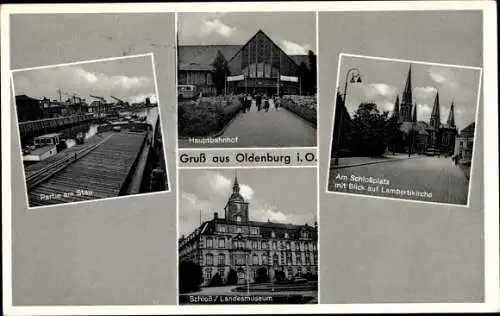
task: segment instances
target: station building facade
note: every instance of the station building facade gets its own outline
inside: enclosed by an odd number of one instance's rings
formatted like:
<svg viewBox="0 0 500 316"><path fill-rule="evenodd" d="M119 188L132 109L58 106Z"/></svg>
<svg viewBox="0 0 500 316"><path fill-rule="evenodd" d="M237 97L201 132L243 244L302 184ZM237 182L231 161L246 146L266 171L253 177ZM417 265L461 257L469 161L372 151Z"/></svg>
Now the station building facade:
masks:
<svg viewBox="0 0 500 316"><path fill-rule="evenodd" d="M261 29L243 45L197 45L179 46L178 57L178 85L196 85L203 94L212 94L216 92L211 78L212 64L219 51L228 63L230 76L244 76L244 80L230 81L227 85L227 93L239 93L261 91L271 94L281 93L286 94L299 94L300 83L287 80L281 80L282 76L289 77L297 77L300 64L304 63L307 67L310 67L307 55L288 55L269 37Z"/></svg>
<svg viewBox="0 0 500 316"><path fill-rule="evenodd" d="M249 220L249 203L244 200L239 191L240 189L237 177L235 177L232 193L224 209L225 217L221 219L216 212L212 219L203 223L192 233L186 237L181 237L179 241L179 259L181 263L191 261L201 266L203 277L202 286L208 285L214 276L218 273L225 284L231 269L236 272L238 284L242 284L254 282L260 272L266 274L269 280L274 280L278 271L283 272L286 278L298 277L308 274L317 276L318 270L318 251L317 247L318 235L317 222L312 227L306 223L302 225L252 221Z"/></svg>

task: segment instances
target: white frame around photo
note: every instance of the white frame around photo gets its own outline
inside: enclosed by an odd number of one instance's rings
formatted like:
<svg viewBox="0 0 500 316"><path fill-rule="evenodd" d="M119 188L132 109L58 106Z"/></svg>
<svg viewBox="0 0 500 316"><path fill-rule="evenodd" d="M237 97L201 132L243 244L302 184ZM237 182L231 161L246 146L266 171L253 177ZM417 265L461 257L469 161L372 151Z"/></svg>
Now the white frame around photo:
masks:
<svg viewBox="0 0 500 316"><path fill-rule="evenodd" d="M482 86L483 67L477 67L469 66L446 64L411 60L362 55L346 53L340 53L339 56L337 70L336 87L338 87L340 83L340 73L342 62L342 58L347 57L389 62L396 62L408 64L423 65L463 69L479 71L478 82L476 89L475 119L476 125L476 130L481 124L477 124L479 116ZM470 194L473 181L475 152L477 151L476 146L474 146L471 161L471 166L470 179L468 180L467 201L465 205L459 204L439 202L428 201L408 199L403 197L399 198L384 196L378 196L359 193L332 191L328 189L330 180L330 174L332 170L329 166L326 178L326 185L325 192L328 194L335 194L352 196L358 198L379 199L397 201L403 201L413 203L422 203L438 205L446 205L456 207L463 207L468 208L470 204ZM333 118L331 126L331 131L329 135L331 135L329 152L330 156L333 149L333 137L335 118ZM336 112L336 101L335 99L332 118ZM477 131L474 132L474 144L477 140Z"/></svg>

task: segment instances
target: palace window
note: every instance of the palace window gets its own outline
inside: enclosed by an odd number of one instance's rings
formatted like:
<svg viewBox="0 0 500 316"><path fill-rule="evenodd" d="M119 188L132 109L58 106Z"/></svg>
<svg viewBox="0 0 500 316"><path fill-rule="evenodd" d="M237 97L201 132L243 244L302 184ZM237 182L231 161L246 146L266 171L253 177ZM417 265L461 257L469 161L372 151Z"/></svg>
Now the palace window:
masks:
<svg viewBox="0 0 500 316"><path fill-rule="evenodd" d="M238 248L243 249L245 248L245 242L243 241L239 241L238 244Z"/></svg>
<svg viewBox="0 0 500 316"><path fill-rule="evenodd" d="M273 257L273 261L272 262L273 266L275 266L279 264L279 258L277 254L276 253Z"/></svg>
<svg viewBox="0 0 500 316"><path fill-rule="evenodd" d="M218 243L219 248L225 248L225 240L222 238L219 239L219 245Z"/></svg>
<svg viewBox="0 0 500 316"><path fill-rule="evenodd" d="M221 253L218 256L218 265L225 265L225 254Z"/></svg>
<svg viewBox="0 0 500 316"><path fill-rule="evenodd" d="M207 248L212 248L213 246L213 242L212 238L207 238Z"/></svg>
<svg viewBox="0 0 500 316"><path fill-rule="evenodd" d="M276 237L276 235L274 231L271 232L271 237L274 238Z"/></svg>
<svg viewBox="0 0 500 316"><path fill-rule="evenodd" d="M302 237L304 238L308 238L309 236L309 235L307 231L303 231L302 233Z"/></svg>
<svg viewBox="0 0 500 316"><path fill-rule="evenodd" d="M223 267L219 267L218 270L218 272L221 277L224 283L225 279L225 268Z"/></svg>
<svg viewBox="0 0 500 316"><path fill-rule="evenodd" d="M209 265L213 265L213 255L209 253L209 254L206 255L206 265L211 266Z"/></svg>
<svg viewBox="0 0 500 316"><path fill-rule="evenodd" d="M226 226L222 225L219 226L219 231L222 232L226 232Z"/></svg>
<svg viewBox="0 0 500 316"><path fill-rule="evenodd" d="M276 243L274 240L272 243L272 249L275 250L277 249L276 244Z"/></svg>
<svg viewBox="0 0 500 316"><path fill-rule="evenodd" d="M302 260L301 255L300 253L298 254L296 254L296 263L297 265L301 265L302 263L302 262L301 258Z"/></svg>
<svg viewBox="0 0 500 316"><path fill-rule="evenodd" d="M253 249L258 249L258 242L257 241L253 241L252 245L253 247Z"/></svg>
<svg viewBox="0 0 500 316"><path fill-rule="evenodd" d="M255 227L251 227L250 229L250 233L254 235L258 234L257 233L257 228Z"/></svg>
<svg viewBox="0 0 500 316"><path fill-rule="evenodd" d="M241 233L242 232L242 228L241 227L237 227L237 233Z"/></svg>
<svg viewBox="0 0 500 316"><path fill-rule="evenodd" d="M289 234L286 232L285 231L284 236L287 240L289 238Z"/></svg>
<svg viewBox="0 0 500 316"><path fill-rule="evenodd" d="M267 256L265 255L262 256L262 261L263 265L267 265L268 263Z"/></svg>
<svg viewBox="0 0 500 316"><path fill-rule="evenodd" d="M267 242L266 241L262 241L261 244L261 248L263 249L267 249Z"/></svg>
<svg viewBox="0 0 500 316"><path fill-rule="evenodd" d="M236 218L236 222L241 222L241 216L237 216Z"/></svg>
<svg viewBox="0 0 500 316"><path fill-rule="evenodd" d="M236 259L237 266L238 265L244 265L245 263L245 256L243 255L238 255Z"/></svg>
<svg viewBox="0 0 500 316"><path fill-rule="evenodd" d="M253 263L254 265L258 265L259 263L259 259L257 254L254 254L253 257Z"/></svg>

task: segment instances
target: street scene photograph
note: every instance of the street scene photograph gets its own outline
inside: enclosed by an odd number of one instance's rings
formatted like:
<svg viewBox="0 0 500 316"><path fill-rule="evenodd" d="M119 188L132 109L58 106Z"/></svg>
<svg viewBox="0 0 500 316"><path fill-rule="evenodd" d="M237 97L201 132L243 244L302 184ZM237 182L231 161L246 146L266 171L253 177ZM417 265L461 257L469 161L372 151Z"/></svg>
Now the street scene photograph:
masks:
<svg viewBox="0 0 500 316"><path fill-rule="evenodd" d="M179 175L178 245L179 275L179 304L318 304L318 265L317 168L260 168L218 169L182 169Z"/></svg>
<svg viewBox="0 0 500 316"><path fill-rule="evenodd" d="M315 147L317 143L317 94L316 16L314 12L233 12L229 13L179 13L177 38L178 56L178 143L180 148L203 148L278 147Z"/></svg>
<svg viewBox="0 0 500 316"><path fill-rule="evenodd" d="M169 190L152 55L148 54L25 69L13 70L12 76L21 151L29 208L36 207Z"/></svg>
<svg viewBox="0 0 500 316"><path fill-rule="evenodd" d="M331 147L328 191L458 205L468 205L469 187L474 148L479 86L482 68L385 59L373 57L341 54L339 61L339 70Z"/></svg>

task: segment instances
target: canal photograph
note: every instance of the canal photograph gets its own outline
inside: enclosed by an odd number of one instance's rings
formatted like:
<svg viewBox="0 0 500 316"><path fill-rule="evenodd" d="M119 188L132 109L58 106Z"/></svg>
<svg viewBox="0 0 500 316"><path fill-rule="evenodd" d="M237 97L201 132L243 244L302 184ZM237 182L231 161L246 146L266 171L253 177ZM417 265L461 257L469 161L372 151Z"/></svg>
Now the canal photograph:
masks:
<svg viewBox="0 0 500 316"><path fill-rule="evenodd" d="M250 12L196 13L178 13L178 131L180 148L316 147L317 143L317 92L316 17L314 12Z"/></svg>
<svg viewBox="0 0 500 316"><path fill-rule="evenodd" d="M328 191L463 206L468 206L471 173L472 167L482 68L391 59L375 57L341 54L339 61L339 73L331 147Z"/></svg>
<svg viewBox="0 0 500 316"><path fill-rule="evenodd" d="M29 208L110 198L170 190L164 148L154 65L154 58L152 54L137 55L13 70L12 78L23 167Z"/></svg>
<svg viewBox="0 0 500 316"><path fill-rule="evenodd" d="M179 178L178 245L179 257L179 304L318 304L318 233L317 168L300 168L182 169Z"/></svg>

